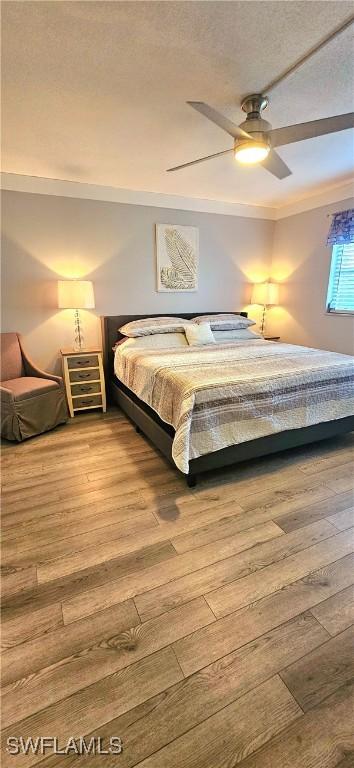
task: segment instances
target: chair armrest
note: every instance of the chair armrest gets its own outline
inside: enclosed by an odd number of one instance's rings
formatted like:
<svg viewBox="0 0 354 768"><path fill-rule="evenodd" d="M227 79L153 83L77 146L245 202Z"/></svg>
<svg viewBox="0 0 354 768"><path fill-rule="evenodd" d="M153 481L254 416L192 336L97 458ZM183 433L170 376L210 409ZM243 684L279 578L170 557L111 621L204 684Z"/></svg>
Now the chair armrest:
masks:
<svg viewBox="0 0 354 768"><path fill-rule="evenodd" d="M0 384L0 387L1 401L6 402L12 402L13 400L13 395L12 391Z"/></svg>
<svg viewBox="0 0 354 768"><path fill-rule="evenodd" d="M44 371L33 364L31 360L24 360L24 364L26 375L31 376L38 378L42 378L56 382L59 386L63 386L63 381L62 377Z"/></svg>
<svg viewBox="0 0 354 768"><path fill-rule="evenodd" d="M19 343L20 343L23 361L26 375L51 380L57 383L60 387L64 386L62 377L49 373L39 368L28 355L25 351L23 347L22 340L22 336L18 333Z"/></svg>

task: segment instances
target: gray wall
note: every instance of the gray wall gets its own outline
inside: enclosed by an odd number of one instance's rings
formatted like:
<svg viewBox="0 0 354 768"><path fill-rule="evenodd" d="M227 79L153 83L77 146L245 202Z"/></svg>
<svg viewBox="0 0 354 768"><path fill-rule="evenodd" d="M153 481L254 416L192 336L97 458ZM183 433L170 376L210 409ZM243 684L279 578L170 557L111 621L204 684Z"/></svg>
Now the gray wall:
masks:
<svg viewBox="0 0 354 768"><path fill-rule="evenodd" d="M280 295L280 307L272 309L269 314L268 331L279 332L288 342L351 354L354 350L354 316L328 314L325 310L330 263L332 249L326 246L326 240L331 219L328 214L353 207L354 199L347 199L283 219L276 222L272 263L272 277L281 282Z"/></svg>
<svg viewBox="0 0 354 768"><path fill-rule="evenodd" d="M7 191L3 192L2 215L3 244L2 249L2 331L18 330L24 334L28 349L38 363L51 369L58 369L58 349L72 344L73 311L58 311L56 304L56 283L59 278L79 277L93 280L95 289L96 311L82 313L87 345L97 343L100 337L97 315L128 313L172 313L212 310L239 310L247 306L250 296L250 283L269 277L274 228L273 221L96 201ZM169 223L199 226L200 248L199 290L195 293L157 293L156 286L155 223Z"/></svg>
<svg viewBox="0 0 354 768"><path fill-rule="evenodd" d="M330 222L329 213L354 206L351 199L273 222L264 220L52 196L6 191L2 196L2 331L18 330L24 334L28 350L40 364L52 370L59 370L59 348L72 345L73 329L73 311L57 309L57 279L74 277L92 279L95 288L96 310L82 312L87 345L100 343L99 314L158 313L249 309L256 320L259 308L249 307L251 284L270 276L280 282L280 306L269 311L266 329L268 333L280 334L285 341L347 353L353 353L353 317L326 315L325 305L331 250L325 243ZM157 293L156 285L155 223L177 223L198 226L200 239L199 290L195 293Z"/></svg>

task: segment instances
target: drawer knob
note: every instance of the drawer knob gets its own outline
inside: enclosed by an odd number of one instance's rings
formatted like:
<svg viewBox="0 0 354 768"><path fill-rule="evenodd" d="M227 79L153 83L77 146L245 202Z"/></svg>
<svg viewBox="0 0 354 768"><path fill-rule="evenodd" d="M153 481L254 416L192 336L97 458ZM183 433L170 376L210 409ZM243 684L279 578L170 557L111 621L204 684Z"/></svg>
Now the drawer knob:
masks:
<svg viewBox="0 0 354 768"><path fill-rule="evenodd" d="M90 361L91 360L78 360L77 362L79 366L85 366L89 365Z"/></svg>
<svg viewBox="0 0 354 768"><path fill-rule="evenodd" d="M89 372L85 373L79 374L79 378L88 378L90 377L90 373Z"/></svg>

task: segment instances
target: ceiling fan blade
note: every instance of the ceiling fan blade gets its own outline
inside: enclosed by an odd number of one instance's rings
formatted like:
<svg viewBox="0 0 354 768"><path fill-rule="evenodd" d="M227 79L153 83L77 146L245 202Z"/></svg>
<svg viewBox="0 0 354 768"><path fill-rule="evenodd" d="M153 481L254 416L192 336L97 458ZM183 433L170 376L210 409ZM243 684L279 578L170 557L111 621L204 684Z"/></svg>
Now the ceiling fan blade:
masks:
<svg viewBox="0 0 354 768"><path fill-rule="evenodd" d="M189 105L215 124L228 133L234 138L252 138L247 132L240 128L234 123L226 117L205 103L203 102L187 101L188 106Z"/></svg>
<svg viewBox="0 0 354 768"><path fill-rule="evenodd" d="M279 179L283 179L291 175L292 173L291 171L285 163L275 151L271 150L269 154L265 160L261 162L261 165L267 170Z"/></svg>
<svg viewBox="0 0 354 768"><path fill-rule="evenodd" d="M221 156L234 151L232 148L227 150L226 150L207 156L179 165L178 166L167 169L167 172L171 172L175 171L194 165L211 159L216 157Z"/></svg>
<svg viewBox="0 0 354 768"><path fill-rule="evenodd" d="M269 134L271 138L272 146L277 147L319 136L348 129L354 127L354 113L347 113L340 115L331 117L271 130Z"/></svg>

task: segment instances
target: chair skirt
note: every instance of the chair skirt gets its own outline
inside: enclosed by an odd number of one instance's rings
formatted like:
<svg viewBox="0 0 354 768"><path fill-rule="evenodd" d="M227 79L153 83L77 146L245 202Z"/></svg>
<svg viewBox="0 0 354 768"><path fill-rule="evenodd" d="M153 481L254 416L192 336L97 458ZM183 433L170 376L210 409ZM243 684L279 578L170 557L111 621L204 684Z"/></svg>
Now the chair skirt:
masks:
<svg viewBox="0 0 354 768"><path fill-rule="evenodd" d="M68 420L68 411L64 392L61 387L58 387L48 392L22 400L15 400L11 402L2 401L1 406L1 436L9 440L20 442L31 437L47 431Z"/></svg>

